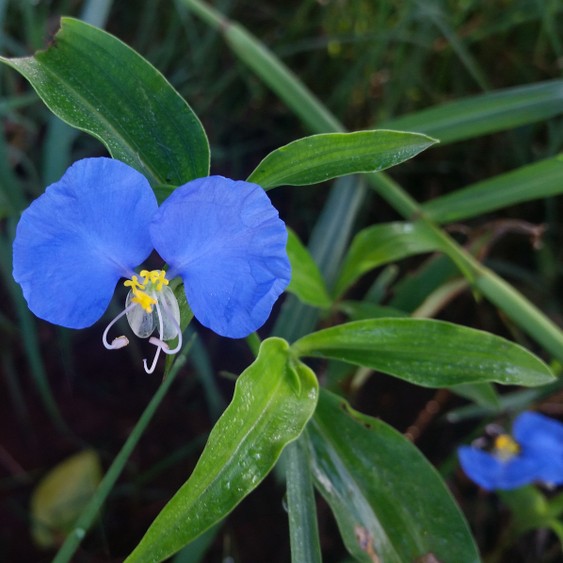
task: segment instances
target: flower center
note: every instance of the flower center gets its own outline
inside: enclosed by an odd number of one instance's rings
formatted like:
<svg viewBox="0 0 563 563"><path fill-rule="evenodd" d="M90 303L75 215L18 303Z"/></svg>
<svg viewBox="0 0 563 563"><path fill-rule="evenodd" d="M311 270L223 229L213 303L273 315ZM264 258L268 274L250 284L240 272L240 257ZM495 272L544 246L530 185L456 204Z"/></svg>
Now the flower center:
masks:
<svg viewBox="0 0 563 563"><path fill-rule="evenodd" d="M178 303L172 290L168 287L169 281L166 277L166 272L162 270L142 270L138 276L134 275L123 284L130 289L126 300L125 309L119 315L112 320L105 330L102 338L104 346L109 349L118 349L126 346L129 342L125 336L119 336L109 343L107 337L109 330L122 316L126 315L129 325L137 337L144 338L149 338L149 342L157 347L150 369L147 364L147 360L143 360L145 371L151 374L154 370L161 351L167 354L175 354L180 350L182 343L182 337L180 327L180 315ZM178 336L178 345L171 350L165 341L174 339ZM156 329L158 333L158 337L151 336Z"/></svg>
<svg viewBox="0 0 563 563"><path fill-rule="evenodd" d="M499 459L504 460L508 460L514 457L520 452L520 448L518 444L510 435L506 434L501 434L495 438L494 445L495 454Z"/></svg>
<svg viewBox="0 0 563 563"><path fill-rule="evenodd" d="M162 270L142 270L140 274L142 281L134 274L131 279L124 282L124 286L129 287L133 296L131 302L139 304L144 309L146 313L152 313L153 307L157 301L151 294L155 292L161 292L163 287L169 285L169 281L166 277L166 272Z"/></svg>

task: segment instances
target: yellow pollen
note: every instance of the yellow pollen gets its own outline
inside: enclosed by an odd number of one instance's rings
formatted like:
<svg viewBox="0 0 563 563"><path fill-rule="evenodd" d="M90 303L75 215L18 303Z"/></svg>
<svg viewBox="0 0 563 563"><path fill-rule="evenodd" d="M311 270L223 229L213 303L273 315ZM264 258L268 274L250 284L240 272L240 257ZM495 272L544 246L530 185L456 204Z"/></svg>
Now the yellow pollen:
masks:
<svg viewBox="0 0 563 563"><path fill-rule="evenodd" d="M163 270L156 270L150 271L146 270L142 270L139 274L145 278L145 283L150 282L155 285L156 291L161 291L164 284L165 286L169 285L169 280L165 277L167 273Z"/></svg>
<svg viewBox="0 0 563 563"><path fill-rule="evenodd" d="M509 435L505 434L502 434L495 438L494 447L497 455L503 459L508 459L514 456L520 452L520 448L517 442Z"/></svg>
<svg viewBox="0 0 563 563"><path fill-rule="evenodd" d="M130 289L134 292L138 290L145 290L146 280L142 283L140 283L137 276L133 275L131 279L124 282L124 286L132 288Z"/></svg>
<svg viewBox="0 0 563 563"><path fill-rule="evenodd" d="M139 304L147 313L152 313L153 307L156 304L157 300L146 292L160 292L165 285L169 285L169 280L165 278L166 272L162 270L142 270L140 274L142 281L134 274L131 279L124 282L124 286L130 287L133 295L131 302Z"/></svg>
<svg viewBox="0 0 563 563"><path fill-rule="evenodd" d="M154 304L156 304L156 300L147 294L141 291L135 292L133 290L134 296L131 300L131 302L138 303L147 313L151 313L153 308Z"/></svg>

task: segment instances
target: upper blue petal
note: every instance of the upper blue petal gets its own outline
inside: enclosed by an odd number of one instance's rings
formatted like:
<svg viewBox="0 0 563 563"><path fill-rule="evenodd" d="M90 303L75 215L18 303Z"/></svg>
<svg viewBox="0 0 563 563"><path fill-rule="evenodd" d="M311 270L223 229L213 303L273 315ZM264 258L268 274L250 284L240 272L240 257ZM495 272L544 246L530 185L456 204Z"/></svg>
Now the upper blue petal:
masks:
<svg viewBox="0 0 563 563"><path fill-rule="evenodd" d="M183 278L188 302L197 320L220 335L236 338L244 337L259 328L267 319L275 301L289 283L291 271L286 251L287 231L263 189L255 184L227 179L220 176L213 176L192 181L176 189L161 206L151 225L151 233L154 246L163 259L171 265L171 275L178 274Z"/></svg>
<svg viewBox="0 0 563 563"><path fill-rule="evenodd" d="M119 278L131 275L132 269L146 259L152 249L148 226L157 208L156 198L146 179L138 172L122 162L107 158L87 158L74 163L57 183L53 184L24 211L18 225L13 247L14 257L13 276L22 288L30 309L40 318L70 328L84 328L98 320L107 307Z"/></svg>
<svg viewBox="0 0 563 563"><path fill-rule="evenodd" d="M524 412L515 419L513 426L513 435L522 448L522 454L538 461L538 479L549 483L558 484L563 484L563 423L535 412Z"/></svg>
<svg viewBox="0 0 563 563"><path fill-rule="evenodd" d="M531 483L539 478L538 473L541 461L533 458L518 455L508 460L502 460L489 453L473 447L463 446L458 449L460 462L466 474L475 482L488 491L498 489L504 490L513 489Z"/></svg>

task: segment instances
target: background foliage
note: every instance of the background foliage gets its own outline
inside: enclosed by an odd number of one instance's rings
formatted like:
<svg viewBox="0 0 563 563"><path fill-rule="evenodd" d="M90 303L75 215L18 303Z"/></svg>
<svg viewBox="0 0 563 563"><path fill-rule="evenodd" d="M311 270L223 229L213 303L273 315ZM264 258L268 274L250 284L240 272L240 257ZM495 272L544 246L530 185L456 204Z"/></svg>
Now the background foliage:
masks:
<svg viewBox="0 0 563 563"><path fill-rule="evenodd" d="M214 7L244 25L279 56L349 130L383 127L417 128L410 113L469 96L559 78L563 56L560 33L563 11L558 1L375 2L364 0L316 2L306 0L282 3L217 2ZM160 383L142 373L139 348L119 357L99 351L98 328L71 334L40 322L31 316L11 279L10 242L20 211L77 158L105 153L99 142L66 126L48 112L20 76L4 66L0 68L2 135L0 142L0 179L1 255L3 305L0 314L2 377L0 456L3 472L1 557L14 562L50 558L29 542L29 497L39 477L58 462L86 446L96 449L107 468ZM0 1L1 54L21 57L45 46L57 27L60 14L82 17L110 31L150 60L188 101L203 123L212 147L212 172L244 179L268 152L311 132L309 123L278 98L227 46L219 34L193 15L186 1L139 1L133 11L126 1ZM232 373L240 373L253 359L246 346L201 333L194 342L189 361L131 457L91 536L86 539L78 556L86 560L118 560L131 551L157 513L191 472L208 431L232 396ZM493 499L480 497L458 471L453 455L456 445L478 431L461 399L445 390L427 390L385 376L344 378L341 366L335 364L321 375L323 382L346 393L356 410L380 418L408 436L443 473L469 519L482 551L493 549L497 539L490 531L492 522L505 522L506 513ZM440 138L458 140L427 152L390 172L420 203L559 154L563 141L561 117L563 88L558 81L552 85L551 106L539 99L541 118L518 121L516 111L501 132L464 134L455 124ZM561 199L544 197L466 216L442 217L457 238L555 320L561 321ZM549 360L549 355L485 300L477 303L465 284L454 278L450 262L427 256L401 261L360 279L349 299L371 290L374 305L430 316L485 330L519 341ZM223 526L201 540L209 544L209 561L228 556L241 560L288 560L287 523L280 485L272 475L231 514ZM304 241L308 241L326 197L324 188L279 189L269 192L281 214ZM509 561L557 560L559 547L552 537L532 532L506 556ZM533 403L550 415L562 414L559 386L507 395L505 400L524 406ZM326 503L318 502L322 548L328 562L346 558ZM363 207L353 228L400 219L393 207L374 196ZM546 179L528 190L542 190L550 176L545 167L527 172L529 180ZM342 302L342 313L359 315L357 302ZM557 162L550 163L555 194L560 187ZM452 114L462 120L472 109L465 106ZM429 204L427 209L439 219L441 211ZM487 415L482 403L472 414ZM482 115L476 129L488 121Z"/></svg>

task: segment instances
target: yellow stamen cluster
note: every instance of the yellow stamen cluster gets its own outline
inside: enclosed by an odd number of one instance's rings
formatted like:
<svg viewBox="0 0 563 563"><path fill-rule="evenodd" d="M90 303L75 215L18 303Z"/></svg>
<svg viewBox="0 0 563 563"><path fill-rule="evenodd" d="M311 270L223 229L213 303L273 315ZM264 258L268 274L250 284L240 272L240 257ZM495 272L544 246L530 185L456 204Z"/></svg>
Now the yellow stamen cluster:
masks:
<svg viewBox="0 0 563 563"><path fill-rule="evenodd" d="M518 454L520 450L518 443L508 434L501 434L495 438L494 446L495 452L501 459L509 459Z"/></svg>
<svg viewBox="0 0 563 563"><path fill-rule="evenodd" d="M153 307L156 304L157 300L146 292L160 292L164 286L169 284L169 280L165 278L166 272L162 270L143 270L140 272L141 280L134 274L131 279L124 282L124 285L131 288L133 295L131 302L137 303L148 313L152 313Z"/></svg>

